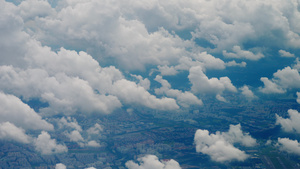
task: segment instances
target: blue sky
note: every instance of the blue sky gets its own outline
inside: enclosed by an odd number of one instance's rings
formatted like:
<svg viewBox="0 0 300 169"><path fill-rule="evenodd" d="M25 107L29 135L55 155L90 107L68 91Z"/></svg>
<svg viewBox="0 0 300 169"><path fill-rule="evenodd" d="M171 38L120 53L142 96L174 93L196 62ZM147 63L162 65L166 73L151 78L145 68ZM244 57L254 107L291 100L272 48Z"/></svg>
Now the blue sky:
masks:
<svg viewBox="0 0 300 169"><path fill-rule="evenodd" d="M300 2L296 0L231 0L227 1L211 0L172 1L164 0L127 0L123 1L109 0L40 0L8 1L0 0L0 118L0 135L0 139L17 141L26 144L33 144L38 152L47 154L66 152L66 146L57 143L50 134L57 130L52 124L57 114L65 118L57 119L55 123L77 126L73 131L65 135L82 146L98 146L99 142L81 136L83 129L74 122L73 115L79 113L85 114L88 119L92 113L109 114L124 108L134 109L135 106L166 112L187 112L205 105L206 96L217 102L231 103L228 94L239 96L250 103L269 95L275 98L292 93L295 101L300 97L297 92L300 87L300 63L299 59L300 49ZM251 146L255 145L252 137L242 132L241 127L232 125L228 132L209 134L202 130L198 132L203 134L199 138L221 141L220 149L222 153L222 145L227 145L235 155L224 154L224 157L216 157L215 150L204 150L200 147L206 143L197 140L197 151L208 155L216 161L245 160L248 156L233 146L229 140L243 143L251 140ZM288 120L278 116L276 122L288 131L299 132L299 126L293 121L300 116L297 110L291 110L292 114ZM287 146L292 141L299 151L300 146L296 140L278 138L278 143L282 144L282 150L293 151ZM48 104L35 111L27 103L35 99ZM175 160L170 164L163 164L151 155L144 158L149 158L165 166L169 165L180 166ZM52 150L44 150L42 144L48 141L52 146ZM89 132L96 133L102 130L97 124ZM239 138L228 139L234 132L239 133ZM33 130L41 131L39 135L27 134ZM130 163L127 167L131 168L134 164ZM12 130L17 134L8 134ZM21 116L28 120L22 121Z"/></svg>

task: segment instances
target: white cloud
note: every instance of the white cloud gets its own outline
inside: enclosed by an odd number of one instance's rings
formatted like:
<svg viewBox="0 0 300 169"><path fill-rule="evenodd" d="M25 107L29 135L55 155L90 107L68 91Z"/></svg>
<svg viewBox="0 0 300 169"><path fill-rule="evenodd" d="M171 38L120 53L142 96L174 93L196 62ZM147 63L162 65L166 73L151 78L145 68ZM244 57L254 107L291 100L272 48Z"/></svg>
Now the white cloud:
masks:
<svg viewBox="0 0 300 169"><path fill-rule="evenodd" d="M260 88L261 92L266 93L285 93L287 89L295 89L300 88L300 76L298 71L296 68L292 68L289 66L288 66L283 69L279 70L273 74L273 77L270 81L269 79L264 77L260 79L263 81L265 86Z"/></svg>
<svg viewBox="0 0 300 169"><path fill-rule="evenodd" d="M280 116L276 114L276 125L281 125L284 131L289 132L295 132L300 133L300 122L299 124L300 118L300 113L296 110L290 109L288 110L289 118L283 118Z"/></svg>
<svg viewBox="0 0 300 169"><path fill-rule="evenodd" d="M167 75L175 75L179 72L172 66L170 67L166 65L160 66L159 64L158 69L161 74L161 75L165 76L165 75L169 76Z"/></svg>
<svg viewBox="0 0 300 169"><path fill-rule="evenodd" d="M295 55L290 53L291 52L288 52L284 50L280 50L278 51L281 57L295 57Z"/></svg>
<svg viewBox="0 0 300 169"><path fill-rule="evenodd" d="M17 126L25 129L40 130L52 130L54 129L53 125L42 119L42 117L26 104L24 103L18 98L16 96L4 94L5 93L0 92L0 122L8 122L12 123Z"/></svg>
<svg viewBox="0 0 300 169"><path fill-rule="evenodd" d="M56 163L55 169L67 169L67 168L64 164L60 163L58 163L57 165Z"/></svg>
<svg viewBox="0 0 300 169"><path fill-rule="evenodd" d="M251 91L247 85L245 85L242 87L238 89L241 90L242 94L243 95L249 100L251 101L252 100L257 98L257 95L256 97L252 91Z"/></svg>
<svg viewBox="0 0 300 169"><path fill-rule="evenodd" d="M139 81L138 85L142 87L146 90L149 90L150 88L150 80L147 78L143 78L142 76L138 75L130 75L132 76L139 80Z"/></svg>
<svg viewBox="0 0 300 169"><path fill-rule="evenodd" d="M259 90L263 93L269 94L272 93L285 93L286 91L279 86L278 85L267 78L266 77L262 77L260 80L264 83L264 87L260 87Z"/></svg>
<svg viewBox="0 0 300 169"><path fill-rule="evenodd" d="M228 103L228 102L224 97L219 94L217 94L216 97L216 99L222 102Z"/></svg>
<svg viewBox="0 0 300 169"><path fill-rule="evenodd" d="M152 155L146 155L146 156L139 158L136 160L140 163L139 164L134 162L135 161L127 161L125 164L128 169L181 169L181 168L178 162L172 159L167 161L159 161L157 156Z"/></svg>
<svg viewBox="0 0 300 169"><path fill-rule="evenodd" d="M286 151L286 152L295 154L300 155L300 143L296 140L291 140L288 138L278 138L278 142L277 146L279 146L279 149L282 151Z"/></svg>
<svg viewBox="0 0 300 169"><path fill-rule="evenodd" d="M111 93L115 95L123 101L128 104L137 104L145 106L153 109L166 110L175 110L179 108L179 106L177 105L175 100L170 98L160 98L162 99L157 98L153 95L152 95L142 87L137 85L133 82L123 79L122 80L116 81L113 85Z"/></svg>
<svg viewBox="0 0 300 169"><path fill-rule="evenodd" d="M75 130L70 133L67 133L66 136L69 137L70 141L76 142L80 142L84 141L84 140L79 131Z"/></svg>
<svg viewBox="0 0 300 169"><path fill-rule="evenodd" d="M65 127L77 130L78 131L82 131L82 127L80 126L75 118L69 117L63 117L57 121L59 128L65 128Z"/></svg>
<svg viewBox="0 0 300 169"><path fill-rule="evenodd" d="M40 152L41 154L48 155L55 153L64 153L68 151L68 149L65 145L59 144L57 144L55 139L51 139L51 137L47 132L43 131L41 133L34 142L35 147L36 151Z"/></svg>
<svg viewBox="0 0 300 169"><path fill-rule="evenodd" d="M162 84L161 88L159 88L155 89L155 93L158 95L165 95L169 97L176 98L176 100L178 103L180 105L184 107L188 107L191 105L201 105L203 104L202 100L197 98L195 95L190 92L187 91L183 92L179 90L173 89L171 89L171 86L168 81L162 78L162 76L157 75L155 79L154 80Z"/></svg>
<svg viewBox="0 0 300 169"><path fill-rule="evenodd" d="M297 103L299 103L300 105L300 92L297 92L296 94L297 96L297 100L296 98Z"/></svg>
<svg viewBox="0 0 300 169"><path fill-rule="evenodd" d="M224 132L222 133L224 137L232 143L240 143L245 146L250 147L255 146L256 144L256 139L252 138L249 134L250 133L244 133L241 129L241 125L239 124L235 125L230 125L230 128L228 132Z"/></svg>
<svg viewBox="0 0 300 169"><path fill-rule="evenodd" d="M232 50L233 50L234 53L229 53L225 50L223 50L223 54L225 57L232 58L243 59L254 60L258 60L264 57L264 55L260 53L255 54L252 52L244 50L242 50L240 46L234 46Z"/></svg>
<svg viewBox="0 0 300 169"><path fill-rule="evenodd" d="M100 147L101 145L97 142L94 140L89 141L86 145L86 146L91 147Z"/></svg>
<svg viewBox="0 0 300 169"><path fill-rule="evenodd" d="M210 156L212 160L219 162L232 161L232 160L243 161L248 158L248 155L244 152L233 146L233 143L240 143L245 146L255 146L256 144L256 140L251 137L248 133L244 133L242 132L240 124L236 125L230 125L230 128L228 132L216 132L216 134L209 134L209 131L205 130L198 129L195 134L194 141L196 145L196 151L199 152L206 154Z"/></svg>
<svg viewBox="0 0 300 169"><path fill-rule="evenodd" d="M9 122L3 122L5 123L0 123L0 139L11 140L23 143L30 143L31 139L27 134L26 136L25 130L21 128L17 127L13 124Z"/></svg>
<svg viewBox="0 0 300 169"><path fill-rule="evenodd" d="M192 67L189 72L189 76L188 77L190 81L192 84L191 90L196 93L212 93L219 94L223 92L224 91L236 92L238 90L233 85L228 77L214 78L209 79L204 73L201 67L199 66L195 66L197 67Z"/></svg>
<svg viewBox="0 0 300 169"><path fill-rule="evenodd" d="M237 62L233 60L234 61L227 62L226 65L227 66L231 67L236 66L242 67L246 67L247 63L245 62L237 63Z"/></svg>
<svg viewBox="0 0 300 169"><path fill-rule="evenodd" d="M92 127L90 127L87 131L88 134L91 135L98 135L103 131L103 127L97 123Z"/></svg>

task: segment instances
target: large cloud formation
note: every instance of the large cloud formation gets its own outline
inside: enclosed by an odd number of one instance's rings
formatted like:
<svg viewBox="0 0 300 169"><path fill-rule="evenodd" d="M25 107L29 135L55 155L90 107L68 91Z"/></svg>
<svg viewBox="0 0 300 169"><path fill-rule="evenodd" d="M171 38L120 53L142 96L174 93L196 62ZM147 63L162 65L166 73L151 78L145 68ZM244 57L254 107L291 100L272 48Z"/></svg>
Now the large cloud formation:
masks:
<svg viewBox="0 0 300 169"><path fill-rule="evenodd" d="M159 161L157 156L152 155L147 155L143 157L137 159L140 164L134 163L136 162L130 161L126 162L126 164L125 164L128 169L181 169L181 168L178 162L172 159L171 160L163 161Z"/></svg>
<svg viewBox="0 0 300 169"><path fill-rule="evenodd" d="M233 146L234 143L239 143L245 146L251 147L256 145L256 140L251 137L248 133L244 133L242 132L240 124L236 125L230 125L230 128L228 132L216 132L216 134L209 134L209 131L205 130L198 129L195 134L194 140L196 147L196 151L210 156L212 160L219 162L232 161L232 160L243 161L248 158L248 155L244 152Z"/></svg>

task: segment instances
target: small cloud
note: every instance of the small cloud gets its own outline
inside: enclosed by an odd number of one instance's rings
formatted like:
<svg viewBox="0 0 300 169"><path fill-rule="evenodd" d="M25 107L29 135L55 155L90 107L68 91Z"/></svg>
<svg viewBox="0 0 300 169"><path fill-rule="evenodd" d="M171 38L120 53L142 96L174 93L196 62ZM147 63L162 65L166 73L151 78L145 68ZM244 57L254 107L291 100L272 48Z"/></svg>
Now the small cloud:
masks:
<svg viewBox="0 0 300 169"><path fill-rule="evenodd" d="M231 67L236 66L242 67L246 67L247 63L245 62L237 63L234 59L233 61L227 62L226 65L227 66Z"/></svg>
<svg viewBox="0 0 300 169"><path fill-rule="evenodd" d="M300 103L300 92L297 92L296 95L297 95L297 99L296 100L299 105Z"/></svg>
<svg viewBox="0 0 300 169"><path fill-rule="evenodd" d="M300 155L300 143L296 140L291 140L288 138L278 138L278 142L277 145L281 151L285 151L289 153Z"/></svg>
<svg viewBox="0 0 300 169"><path fill-rule="evenodd" d="M250 101L257 98L257 95L256 97L252 91L251 91L247 85L242 86L244 87L238 88L242 91L242 95L243 95Z"/></svg>
<svg viewBox="0 0 300 169"><path fill-rule="evenodd" d="M255 61L260 59L264 57L264 55L263 54L259 52L255 54L254 53L250 51L242 50L240 46L235 46L232 48L233 52L233 53L228 52L225 50L223 50L223 55L226 57L231 58L244 59L253 60Z"/></svg>
<svg viewBox="0 0 300 169"><path fill-rule="evenodd" d="M279 53L281 57L295 57L295 55L290 53L291 52L288 52L284 50L279 50Z"/></svg>
<svg viewBox="0 0 300 169"><path fill-rule="evenodd" d="M145 156L137 159L137 161L141 164L136 163L133 161L127 161L125 164L125 166L129 169L181 169L181 168L178 162L172 159L170 160L165 160L159 161L157 156L151 155L147 155Z"/></svg>
<svg viewBox="0 0 300 169"><path fill-rule="evenodd" d="M40 135L38 137L34 142L35 147L36 151L37 151L44 155L48 155L56 153L64 153L68 151L68 149L65 145L59 144L57 144L55 139L51 139L51 136L46 131L42 131Z"/></svg>
<svg viewBox="0 0 300 169"><path fill-rule="evenodd" d="M58 163L57 165L56 163L55 169L67 169L67 168L64 164L60 163Z"/></svg>

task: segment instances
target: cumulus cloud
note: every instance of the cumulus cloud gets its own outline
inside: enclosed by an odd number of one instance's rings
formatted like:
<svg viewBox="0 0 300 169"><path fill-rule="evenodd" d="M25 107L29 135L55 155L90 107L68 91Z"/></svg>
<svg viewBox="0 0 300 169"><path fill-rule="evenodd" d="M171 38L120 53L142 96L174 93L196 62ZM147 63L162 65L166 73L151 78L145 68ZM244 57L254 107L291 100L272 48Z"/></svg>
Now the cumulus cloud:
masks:
<svg viewBox="0 0 300 169"><path fill-rule="evenodd" d="M30 143L31 139L27 134L26 136L25 130L19 127L17 127L13 124L9 122L3 122L5 123L0 123L0 139L11 140L23 143Z"/></svg>
<svg viewBox="0 0 300 169"><path fill-rule="evenodd" d="M264 87L260 87L260 91L264 93L285 93L287 89L295 89L300 88L300 78L299 71L296 69L289 66L288 66L283 69L279 70L273 74L273 77L270 81L268 78L264 77L261 78L261 80L264 84Z"/></svg>
<svg viewBox="0 0 300 169"><path fill-rule="evenodd" d="M98 135L103 131L103 127L97 123L96 124L88 129L87 128L87 133L90 135Z"/></svg>
<svg viewBox="0 0 300 169"><path fill-rule="evenodd" d="M231 67L236 66L242 67L246 67L247 63L245 62L237 63L237 62L233 60L234 61L227 62L226 65L227 66Z"/></svg>
<svg viewBox="0 0 300 169"><path fill-rule="evenodd" d="M153 95L152 95L142 87L137 85L136 83L123 79L122 80L116 81L113 85L112 94L116 95L119 98L126 103L131 104L139 104L153 109L166 110L175 110L179 108L179 106L177 105L175 100L170 98L160 98L162 99L157 98Z"/></svg>
<svg viewBox="0 0 300 169"><path fill-rule="evenodd" d="M150 80L147 78L143 78L142 76L138 75L130 75L132 76L139 80L139 81L138 85L144 88L146 89L144 90L149 90L150 88Z"/></svg>
<svg viewBox="0 0 300 169"><path fill-rule="evenodd" d="M260 87L259 90L263 93L269 94L274 93L285 93L286 91L279 86L278 85L267 78L266 77L263 77L259 79L264 83L264 87Z"/></svg>
<svg viewBox="0 0 300 169"><path fill-rule="evenodd" d="M242 87L238 89L241 90L242 94L243 95L249 100L251 101L252 100L256 98L257 98L257 95L256 97L252 91L251 91L247 85L245 85Z"/></svg>
<svg viewBox="0 0 300 169"><path fill-rule="evenodd" d="M17 126L25 129L40 130L52 130L54 129L53 125L42 119L42 117L26 104L21 101L20 99L15 96L7 94L5 94L2 92L0 92L0 122L8 122L12 123Z"/></svg>
<svg viewBox="0 0 300 169"><path fill-rule="evenodd" d="M42 131L40 135L35 139L34 143L36 151L40 152L41 154L48 155L56 153L64 153L68 151L68 149L65 145L59 144L57 144L55 139L51 139L51 137L47 132L43 131Z"/></svg>
<svg viewBox="0 0 300 169"><path fill-rule="evenodd" d="M244 152L233 146L233 143L239 143L245 146L255 146L256 144L256 140L251 137L248 133L244 133L242 132L240 124L236 125L230 125L230 128L228 132L216 132L216 134L209 134L209 131L205 130L198 129L195 134L194 141L194 142L196 146L196 151L210 156L212 160L219 162L232 161L232 160L243 161L248 158L248 155Z"/></svg>
<svg viewBox="0 0 300 169"><path fill-rule="evenodd" d="M57 165L56 163L55 169L67 169L67 168L64 164L60 163L58 163Z"/></svg>
<svg viewBox="0 0 300 169"><path fill-rule="evenodd" d="M201 67L199 66L194 66L196 67L192 67L189 71L189 75L188 77L190 81L192 84L191 91L195 93L211 93L220 94L225 91L235 92L237 91L236 87L232 84L230 79L227 77L215 78L211 78L209 79L204 73Z"/></svg>
<svg viewBox="0 0 300 169"><path fill-rule="evenodd" d="M161 75L165 76L172 75L176 75L178 72L174 66L168 67L170 66L165 65L161 66L159 64L158 69L161 74Z"/></svg>
<svg viewBox="0 0 300 169"><path fill-rule="evenodd" d="M84 140L79 131L75 130L70 133L65 134L67 135L68 138L69 136L70 141L76 142L80 142L84 141Z"/></svg>
<svg viewBox="0 0 300 169"><path fill-rule="evenodd" d="M63 117L57 121L59 128L67 128L74 129L78 131L82 131L82 127L80 126L75 118L69 117Z"/></svg>
<svg viewBox="0 0 300 169"><path fill-rule="evenodd" d="M159 161L158 157L153 155L146 155L146 156L138 158L137 160L139 163L140 164L133 162L135 161L127 161L125 164L128 169L181 169L181 168L178 162L172 159L170 160Z"/></svg>
<svg viewBox="0 0 300 169"><path fill-rule="evenodd" d="M284 131L289 132L295 132L300 133L300 126L299 122L300 118L300 113L296 110L290 109L288 110L289 118L284 118L276 114L276 125L281 125Z"/></svg>
<svg viewBox="0 0 300 169"><path fill-rule="evenodd" d="M195 95L190 92L187 91L183 92L179 90L173 89L171 89L171 86L168 81L162 78L162 76L157 75L155 79L154 80L162 84L161 88L159 88L155 89L155 93L159 95L165 95L169 97L176 98L178 104L184 107L188 107L191 105L201 105L203 104L202 100L198 99Z"/></svg>
<svg viewBox="0 0 300 169"><path fill-rule="evenodd" d="M254 54L253 52L242 50L240 46L234 46L233 49L232 49L234 53L229 53L225 50L223 50L223 54L225 57L232 58L243 59L254 60L258 60L264 57L264 55L260 53Z"/></svg>
<svg viewBox="0 0 300 169"><path fill-rule="evenodd" d="M217 94L216 97L216 99L222 102L228 103L228 102L224 97L219 94Z"/></svg>
<svg viewBox="0 0 300 169"><path fill-rule="evenodd" d="M291 140L288 138L278 138L278 142L277 145L281 151L286 151L286 152L295 154L300 155L300 143L296 140Z"/></svg>
<svg viewBox="0 0 300 169"><path fill-rule="evenodd" d="M278 51L281 57L295 57L295 55L291 53L284 50L280 50Z"/></svg>
<svg viewBox="0 0 300 169"><path fill-rule="evenodd" d="M86 146L91 147L100 147L101 145L97 142L94 140L89 141L86 145Z"/></svg>
<svg viewBox="0 0 300 169"><path fill-rule="evenodd" d="M296 98L297 103L299 103L300 105L300 92L297 92L296 94L297 96L297 100Z"/></svg>

